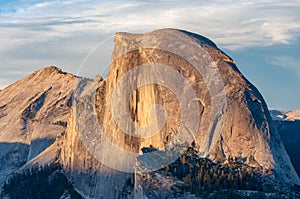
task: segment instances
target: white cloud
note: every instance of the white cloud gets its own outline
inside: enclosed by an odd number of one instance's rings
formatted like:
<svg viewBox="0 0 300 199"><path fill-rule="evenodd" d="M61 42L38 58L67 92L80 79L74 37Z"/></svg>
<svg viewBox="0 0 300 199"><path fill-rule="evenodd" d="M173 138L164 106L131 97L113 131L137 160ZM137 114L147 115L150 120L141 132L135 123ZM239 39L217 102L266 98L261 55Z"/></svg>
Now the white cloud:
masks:
<svg viewBox="0 0 300 199"><path fill-rule="evenodd" d="M249 1L232 0L223 1L217 0L209 1L194 1L190 0L184 1L173 0L141 1L133 0L125 1L107 1L79 0L65 1L61 0L49 1L27 1L21 0L16 4L8 4L6 9L15 11L2 13L0 20L0 61L0 71L13 66L22 71L24 67L32 70L47 65L54 65L63 66L71 72L76 72L77 68L88 52L100 42L118 31L126 31L148 27L152 29L167 27L171 27L189 30L207 36L223 48L235 50L256 46L267 46L279 44L291 45L300 38L300 0L282 1L277 0Z"/></svg>
<svg viewBox="0 0 300 199"><path fill-rule="evenodd" d="M7 14L8 21L12 21L11 25L21 28L28 32L32 32L35 27L37 31L45 30L60 33L65 35L74 33L76 31L98 31L100 35L102 31L113 33L112 32L151 26L162 27L170 26L179 28L183 27L206 35L214 39L219 43L229 47L233 46L237 46L241 48L258 45L271 45L281 43L286 44L295 41L300 34L300 14L298 14L300 7L299 1L261 1L257 2L233 1L212 1L208 2L190 1L155 1L151 2L147 1L114 1L80 1L48 1L26 6L26 10L22 7L18 8L16 13L11 14Z"/></svg>

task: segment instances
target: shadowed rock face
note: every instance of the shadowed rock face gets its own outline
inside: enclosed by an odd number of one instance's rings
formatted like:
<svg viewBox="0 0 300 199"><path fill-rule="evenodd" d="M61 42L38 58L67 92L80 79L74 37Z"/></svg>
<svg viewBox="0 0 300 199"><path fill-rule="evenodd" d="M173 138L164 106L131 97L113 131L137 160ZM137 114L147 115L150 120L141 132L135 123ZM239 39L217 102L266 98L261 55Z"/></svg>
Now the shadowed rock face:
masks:
<svg viewBox="0 0 300 199"><path fill-rule="evenodd" d="M7 176L17 170L24 164L26 163L28 155L29 149L29 145L21 143L15 142L17 143L12 143L0 142L0 180L1 186L4 181L5 181Z"/></svg>
<svg viewBox="0 0 300 199"><path fill-rule="evenodd" d="M287 152L290 157L298 176L300 175L300 147L299 149L300 141L300 120L295 120L297 121L276 121L275 123L277 124L279 133Z"/></svg>
<svg viewBox="0 0 300 199"><path fill-rule="evenodd" d="M109 73L103 81L95 83L87 81L80 89L80 93L84 93L93 86L97 87L93 96L82 97L81 102L91 103L90 109L94 116L88 113L84 113L82 107L74 107L70 120L62 151L62 162L71 173L78 173L73 175L77 182L77 187L82 187L84 193L92 197L91 188L84 185L84 178L89 181L90 177L85 178L80 172L87 173L94 171L99 177L95 178L93 193L98 193L103 197L107 196L103 191L110 192L112 187L122 184L126 178L131 176L108 167L95 159L93 152L97 151L96 146L91 148L92 143L91 139L88 146L84 145L76 129L86 122L93 120L101 127L103 135L94 140L101 145L106 146L103 137L107 138L114 146L133 153L140 153L142 147L154 146L156 148L161 149L177 144L182 144L186 141L194 141L201 155L222 162L227 161L229 157L241 159L252 166L261 168L266 175L273 175L279 180L289 183L299 183L298 177L282 144L277 131L273 126L271 118L265 102L258 90L239 72L233 60L224 53L212 42L206 38L189 32L172 29L163 29L144 34L117 33L115 37L115 46L112 56L112 62ZM101 146L96 157L104 160L108 155L113 161L109 163L119 168L119 164L127 165L134 160L117 154L117 152ZM192 101L186 102L181 96L189 97L191 88L193 93ZM103 176L112 176L108 182L104 180ZM179 81L181 77L186 80L186 85ZM185 136L177 137L182 131ZM196 68L197 63L201 66L200 70ZM182 109L182 104L190 104ZM163 112L157 105L164 107ZM173 79L173 85L167 84ZM85 116L88 120L82 121ZM186 124L184 129L181 124ZM197 123L195 128L193 121ZM88 152L84 149L88 147ZM225 98L220 97L224 94ZM154 129L155 133L150 131Z"/></svg>

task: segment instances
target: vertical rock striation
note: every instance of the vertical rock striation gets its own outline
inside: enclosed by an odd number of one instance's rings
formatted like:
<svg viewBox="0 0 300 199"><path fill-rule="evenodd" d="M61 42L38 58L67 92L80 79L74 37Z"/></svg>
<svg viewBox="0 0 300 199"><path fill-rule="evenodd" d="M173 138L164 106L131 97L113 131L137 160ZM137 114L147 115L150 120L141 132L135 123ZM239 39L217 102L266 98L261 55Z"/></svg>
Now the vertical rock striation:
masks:
<svg viewBox="0 0 300 199"><path fill-rule="evenodd" d="M299 183L299 179L296 173L274 126L265 102L258 90L239 72L233 60L223 52L211 41L205 37L184 31L173 29L163 29L144 34L117 33L115 37L115 43L110 70L106 78L100 82L87 81L78 86L79 97L77 103L81 106L75 106L70 117L61 155L62 163L68 171L72 173L77 187L83 190L84 194L90 197L113 197L112 192L119 193L125 180L134 176L121 170L127 166L134 165L135 161L134 156L124 156L119 154L141 154L141 148L151 146L160 149L194 141L200 155L219 162L225 162L231 157L260 169L265 174L287 183ZM98 137L89 137L89 131L99 133ZM119 150L108 147L97 147L97 145L108 146L107 142ZM86 182L93 183L90 187ZM188 101L182 97L187 96ZM89 140L86 145L84 140ZM177 135L182 133L186 136ZM200 69L195 66L200 65Z"/></svg>

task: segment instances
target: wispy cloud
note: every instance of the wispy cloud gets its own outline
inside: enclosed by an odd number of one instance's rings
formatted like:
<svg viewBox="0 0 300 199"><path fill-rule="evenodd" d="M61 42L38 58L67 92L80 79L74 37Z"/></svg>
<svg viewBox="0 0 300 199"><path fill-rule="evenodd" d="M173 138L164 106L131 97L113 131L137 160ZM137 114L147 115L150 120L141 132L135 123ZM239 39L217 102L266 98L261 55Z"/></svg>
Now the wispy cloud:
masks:
<svg viewBox="0 0 300 199"><path fill-rule="evenodd" d="M59 32L72 34L76 31L98 31L99 33L103 31L112 33L116 31L152 26L169 26L181 28L186 28L207 35L228 48L240 48L258 45L271 45L281 43L287 44L296 40L300 34L300 15L299 13L300 5L299 1L268 1L268 0L257 2L237 1L233 0L229 1L217 1L203 2L187 0L188 1L168 1L164 0L156 1L122 1L84 1L80 0L70 1L54 1L32 1L36 3L20 5L15 8L16 12L5 14L6 18L1 26L12 26L16 28L22 28L25 32L35 30Z"/></svg>
<svg viewBox="0 0 300 199"><path fill-rule="evenodd" d="M54 0L50 1L40 0L19 0L6 3L0 3L0 31L0 70L2 71L8 67L14 66L21 71L26 67L32 70L45 65L56 65L63 66L72 72L74 66L79 66L81 62L88 52L100 42L117 31L124 31L148 27L156 28L171 27L185 29L205 35L212 39L223 48L235 50L256 46L268 46L280 44L291 45L300 38L300 0L283 1L273 0L266 0L257 2L253 1L230 0L224 1L215 0L211 1L195 1L189 0L185 1L173 0L139 1L135 0L121 1L114 0L110 1L82 0ZM3 81L4 76L1 72L0 77Z"/></svg>
<svg viewBox="0 0 300 199"><path fill-rule="evenodd" d="M285 56L281 56L277 57L270 57L272 58L268 61L274 65L284 68L294 71L297 75L300 80L300 60L293 57Z"/></svg>

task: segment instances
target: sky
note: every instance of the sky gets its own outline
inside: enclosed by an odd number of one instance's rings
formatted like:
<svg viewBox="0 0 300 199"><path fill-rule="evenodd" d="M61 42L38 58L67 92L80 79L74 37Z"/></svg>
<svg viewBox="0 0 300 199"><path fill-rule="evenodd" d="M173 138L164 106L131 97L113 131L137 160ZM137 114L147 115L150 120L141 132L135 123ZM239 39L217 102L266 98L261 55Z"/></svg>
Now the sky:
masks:
<svg viewBox="0 0 300 199"><path fill-rule="evenodd" d="M184 29L207 37L214 41L219 47L234 59L241 72L260 90L268 105L269 109L292 110L300 108L300 0L291 0L287 1L273 0L252 1L244 0L213 0L209 1L181 0L145 0L141 1L89 0L54 0L50 1L36 0L0 0L0 89L1 89L43 67L50 65L55 65L68 72L83 76L94 77L97 73L102 74L107 70L113 45L113 37L115 32L146 32L161 28L173 28Z"/></svg>

